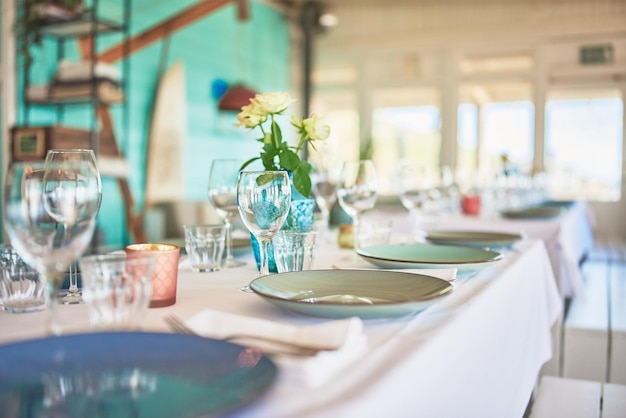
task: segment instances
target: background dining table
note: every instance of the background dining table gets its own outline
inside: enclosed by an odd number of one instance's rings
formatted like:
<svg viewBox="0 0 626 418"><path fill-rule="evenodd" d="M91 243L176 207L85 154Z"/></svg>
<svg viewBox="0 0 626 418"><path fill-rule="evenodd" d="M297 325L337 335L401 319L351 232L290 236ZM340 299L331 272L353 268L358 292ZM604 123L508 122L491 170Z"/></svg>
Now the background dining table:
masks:
<svg viewBox="0 0 626 418"><path fill-rule="evenodd" d="M499 214L487 214L480 216L471 216L456 214L445 214L439 217L432 229L447 229L493 231L515 233L519 233L531 238L541 239L546 246L550 257L561 295L565 298L573 298L583 296L583 281L578 264L594 248L594 239L593 230L595 223L595 217L588 203L583 201L572 201L570 202L554 202L552 208L561 209L558 216L540 217L506 217Z"/></svg>
<svg viewBox="0 0 626 418"><path fill-rule="evenodd" d="M232 414L237 417L406 416L451 417L521 417L525 411L542 366L552 355L553 342L551 328L562 312L562 301L544 240L528 237L503 252L503 259L482 269L472 276L456 278L452 293L421 312L402 317L363 320L365 343L354 351L326 352L311 358L273 357L279 368L278 377L267 394ZM183 258L179 269L177 302L173 306L149 310L145 330L172 333L163 319L171 314L188 319L206 310L229 313L299 326L325 323L331 320L298 315L277 307L258 296L239 289L258 276L252 252L239 250L237 256L247 262L247 266L210 273L193 273ZM0 313L0 344L44 336L45 311L21 315ZM377 268L356 255L353 250L338 248L336 241L320 239L314 264L315 269L346 268ZM76 332L90 332L85 305L60 306L61 319L73 324Z"/></svg>

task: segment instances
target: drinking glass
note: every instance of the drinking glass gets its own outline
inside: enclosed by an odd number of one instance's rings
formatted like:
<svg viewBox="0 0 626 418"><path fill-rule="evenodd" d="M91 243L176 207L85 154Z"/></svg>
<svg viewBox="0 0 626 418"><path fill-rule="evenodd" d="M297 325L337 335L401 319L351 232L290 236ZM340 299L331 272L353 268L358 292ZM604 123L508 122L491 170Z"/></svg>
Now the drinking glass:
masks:
<svg viewBox="0 0 626 418"><path fill-rule="evenodd" d="M377 177L374 164L372 160L362 160L358 161L347 162L343 165L337 190L337 194L340 205L349 216L353 219L354 243L355 249L361 248L358 241L359 233L359 222L362 213L374 207L377 199Z"/></svg>
<svg viewBox="0 0 626 418"><path fill-rule="evenodd" d="M317 166L312 174L312 193L321 212L321 217L323 232L327 230L329 225L330 211L337 198L336 192L338 179L341 166L332 163L324 166Z"/></svg>
<svg viewBox="0 0 626 418"><path fill-rule="evenodd" d="M240 173L237 188L237 199L238 209L244 224L255 237L260 245L260 276L269 275L268 263L269 246L273 236L283 225L290 209L291 191L289 178L286 171L245 171Z"/></svg>
<svg viewBox="0 0 626 418"><path fill-rule="evenodd" d="M94 152L89 149L55 149L47 151L46 163L55 162L63 163L79 161L81 173L72 173L69 166L65 163L67 178L63 181L49 183L51 197L48 201L50 215L66 229L76 221L77 214L70 202L63 202L58 199L60 188L69 188L78 190L79 185L72 184L86 178L88 183L94 183L95 187L92 192L97 193L97 201L95 205L83 207L85 213L79 216L95 218L99 210L102 198L101 179ZM63 304L72 304L83 303L83 299L77 285L77 275L73 268L73 261L69 267L69 288L67 294L60 298L59 302ZM70 192L64 194L71 196ZM87 168L83 169L85 163Z"/></svg>
<svg viewBox="0 0 626 418"><path fill-rule="evenodd" d="M398 192L402 205L410 212L421 210L424 204L429 198L432 187L432 183L424 167L422 166L417 167L407 160L400 161L397 173L398 187Z"/></svg>
<svg viewBox="0 0 626 418"><path fill-rule="evenodd" d="M225 236L226 258L224 262L224 267L229 268L242 266L246 263L236 260L232 254L232 226L231 222L232 218L237 212L237 185L239 170L243 163L242 161L235 159L215 159L212 163L209 176L208 191L209 200L216 210L218 214L223 220L226 227Z"/></svg>
<svg viewBox="0 0 626 418"><path fill-rule="evenodd" d="M11 165L5 178L5 184L3 206L4 225L12 245L25 262L35 268L46 280L47 294L47 331L51 334L61 334L62 328L57 317L57 295L62 283L63 275L70 263L85 251L91 241L95 226L95 208L99 203L99 190L97 181L89 175L91 169L86 161L69 161L59 162L29 161L27 162L15 162Z"/></svg>

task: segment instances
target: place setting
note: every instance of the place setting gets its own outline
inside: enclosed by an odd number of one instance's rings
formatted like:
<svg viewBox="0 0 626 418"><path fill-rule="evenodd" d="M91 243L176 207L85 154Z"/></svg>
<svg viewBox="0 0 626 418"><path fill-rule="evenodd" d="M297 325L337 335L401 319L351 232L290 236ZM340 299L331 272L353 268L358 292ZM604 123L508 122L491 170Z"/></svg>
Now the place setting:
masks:
<svg viewBox="0 0 626 418"><path fill-rule="evenodd" d="M304 232L281 230L286 215L277 203L271 210L260 204L263 199L250 197L255 193L263 196L266 201L281 202L273 193L280 195L283 190L266 184L260 188L257 181L247 181L245 176L264 174L242 173L240 177L239 197L239 208L244 224L261 240L270 235L273 246L273 257L278 271L271 274L260 264L259 275L241 290L255 294L265 301L286 312L316 318L339 320L350 318L358 318L362 320L395 318L414 314L427 308L452 292L453 286L449 280L408 271L393 271L378 269L356 269L348 268L314 269L313 264L316 245L326 245L323 240L316 244L314 232ZM367 231L371 229L367 223L361 224L357 221L362 212L375 203L375 172L370 160L356 164L344 164L338 187L339 203L349 209L356 222L354 235L358 237L359 231ZM456 271L442 273L454 278ZM282 181L277 173L272 182ZM389 237L389 225L382 236ZM261 256L261 261L269 258L270 254ZM357 186L361 190L360 194L353 193ZM264 218L269 212L274 218ZM255 202L255 207L247 202ZM313 240L306 238L312 234ZM354 256L360 257L355 251Z"/></svg>
<svg viewBox="0 0 626 418"><path fill-rule="evenodd" d="M484 249L510 250L517 243L525 239L525 235L521 233L512 233L482 230L445 230L431 230L425 232L424 239L428 242L435 244L448 245L465 246Z"/></svg>
<svg viewBox="0 0 626 418"><path fill-rule="evenodd" d="M412 244L414 245L399 244L393 245L367 247L358 249L357 253L363 258L375 266L386 269L423 269L426 273L429 269L456 268L458 277L466 278L474 275L479 271L492 265L502 259L503 255L498 252L469 247L448 245Z"/></svg>

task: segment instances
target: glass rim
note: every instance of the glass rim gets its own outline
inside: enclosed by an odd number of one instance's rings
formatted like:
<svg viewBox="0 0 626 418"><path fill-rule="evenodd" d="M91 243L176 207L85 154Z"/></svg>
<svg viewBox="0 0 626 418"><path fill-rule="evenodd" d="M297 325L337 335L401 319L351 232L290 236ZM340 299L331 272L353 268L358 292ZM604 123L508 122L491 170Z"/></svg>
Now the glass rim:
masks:
<svg viewBox="0 0 626 418"><path fill-rule="evenodd" d="M152 254L148 253L142 253L129 257L126 253L122 252L113 252L115 253L99 254L94 254L86 255L79 257L79 262L81 261L90 263L113 262L139 263L140 262L151 261L156 257Z"/></svg>
<svg viewBox="0 0 626 418"><path fill-rule="evenodd" d="M210 228L215 229L220 228L224 228L227 226L224 224L184 224L182 225L184 229L191 228Z"/></svg>
<svg viewBox="0 0 626 418"><path fill-rule="evenodd" d="M279 174L288 176L288 171L284 170L258 170L248 171L244 170L239 172L241 173L239 174L273 174L277 173Z"/></svg>
<svg viewBox="0 0 626 418"><path fill-rule="evenodd" d="M287 230L278 230L274 235L282 234L283 235L317 235L319 231L311 230L313 231L307 231Z"/></svg>

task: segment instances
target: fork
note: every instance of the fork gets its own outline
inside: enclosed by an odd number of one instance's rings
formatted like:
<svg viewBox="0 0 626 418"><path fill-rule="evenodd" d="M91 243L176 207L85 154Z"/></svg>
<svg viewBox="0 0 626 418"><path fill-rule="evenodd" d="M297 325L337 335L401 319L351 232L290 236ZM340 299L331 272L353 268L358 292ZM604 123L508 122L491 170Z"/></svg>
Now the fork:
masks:
<svg viewBox="0 0 626 418"><path fill-rule="evenodd" d="M225 341L232 342L236 340L243 340L256 341L259 343L266 343L264 348L254 345L266 354L285 354L299 356L313 356L324 350L320 348L314 348L291 342L261 336L241 334L233 334L220 339ZM191 335L199 335L195 331L190 328L182 319L177 316L172 314L164 317L164 321L168 324L171 329L177 333Z"/></svg>

